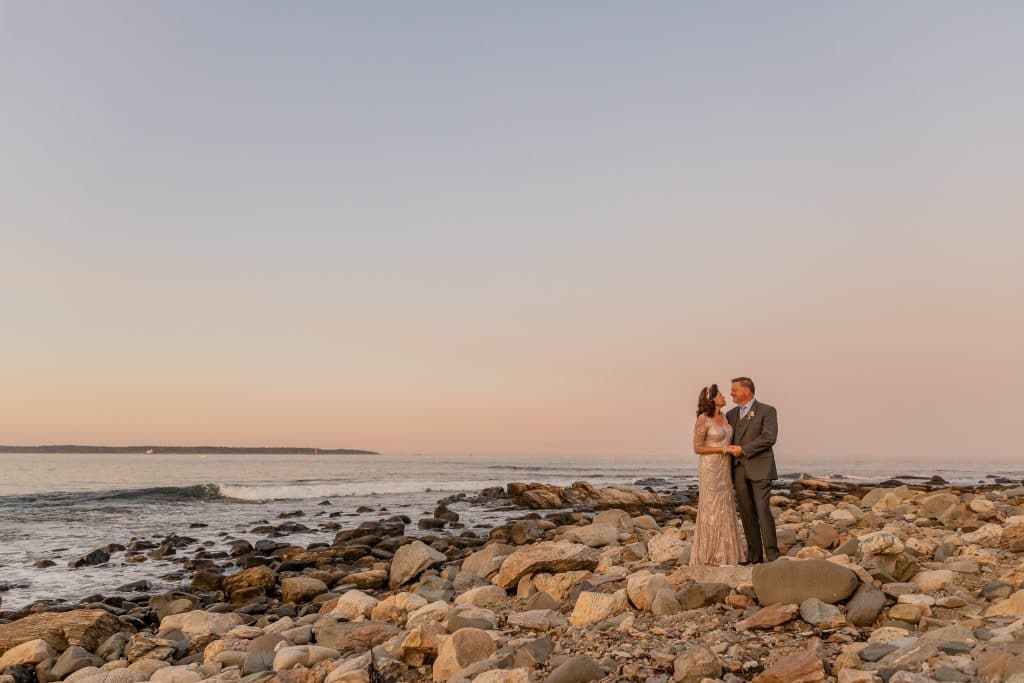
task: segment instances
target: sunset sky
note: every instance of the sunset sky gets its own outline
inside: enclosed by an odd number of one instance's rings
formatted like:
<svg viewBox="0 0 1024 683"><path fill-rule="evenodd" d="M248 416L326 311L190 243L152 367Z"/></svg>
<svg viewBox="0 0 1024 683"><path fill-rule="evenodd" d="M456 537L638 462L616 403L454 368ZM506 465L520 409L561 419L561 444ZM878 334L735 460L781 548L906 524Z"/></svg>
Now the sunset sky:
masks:
<svg viewBox="0 0 1024 683"><path fill-rule="evenodd" d="M1011 428L1020 424L1024 378L1024 4L1016 2L528 2L1 2L0 13L0 443L301 445L429 454L687 456L698 389L745 373L780 414L779 460L1024 456Z"/></svg>

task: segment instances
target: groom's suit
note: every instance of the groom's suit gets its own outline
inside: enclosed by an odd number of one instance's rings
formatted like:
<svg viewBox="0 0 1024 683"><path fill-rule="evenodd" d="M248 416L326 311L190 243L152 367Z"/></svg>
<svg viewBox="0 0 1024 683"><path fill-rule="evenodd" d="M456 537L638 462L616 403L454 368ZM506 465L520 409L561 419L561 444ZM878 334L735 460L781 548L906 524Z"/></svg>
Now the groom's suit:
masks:
<svg viewBox="0 0 1024 683"><path fill-rule="evenodd" d="M778 420L775 408L755 400L744 418L740 418L741 407L735 407L726 414L729 423L733 428L733 444L743 448L743 455L733 459L733 483L748 548L747 560L753 562L772 561L779 556L775 524L770 509L770 494L772 482L777 476L773 447L778 437Z"/></svg>

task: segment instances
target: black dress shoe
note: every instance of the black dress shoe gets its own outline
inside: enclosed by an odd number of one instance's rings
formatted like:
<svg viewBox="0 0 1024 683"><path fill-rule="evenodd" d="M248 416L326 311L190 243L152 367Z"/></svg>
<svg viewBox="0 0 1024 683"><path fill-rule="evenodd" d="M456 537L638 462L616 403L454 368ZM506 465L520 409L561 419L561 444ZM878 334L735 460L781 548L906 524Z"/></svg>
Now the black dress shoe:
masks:
<svg viewBox="0 0 1024 683"><path fill-rule="evenodd" d="M761 562L760 560L744 560L739 563L740 566L748 566L758 564L762 563Z"/></svg>

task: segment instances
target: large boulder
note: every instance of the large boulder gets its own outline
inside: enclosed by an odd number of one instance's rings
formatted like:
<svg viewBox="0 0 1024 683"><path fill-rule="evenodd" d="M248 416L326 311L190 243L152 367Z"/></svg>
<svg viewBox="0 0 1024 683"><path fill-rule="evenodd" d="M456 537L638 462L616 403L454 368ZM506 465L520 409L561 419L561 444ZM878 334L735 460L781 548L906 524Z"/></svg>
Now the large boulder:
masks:
<svg viewBox="0 0 1024 683"><path fill-rule="evenodd" d="M514 522L508 530L508 537L515 545L527 545L539 540L543 539L548 531L557 527L551 521L536 519L522 519Z"/></svg>
<svg viewBox="0 0 1024 683"><path fill-rule="evenodd" d="M337 651L328 647L309 645L298 645L300 646L283 647L277 650L273 661L272 668L275 672L287 671L297 666L304 667L313 667L320 661L337 659L341 654Z"/></svg>
<svg viewBox="0 0 1024 683"><path fill-rule="evenodd" d="M13 647L0 656L0 671L10 666L32 666L57 655L53 648L44 639L34 639Z"/></svg>
<svg viewBox="0 0 1024 683"><path fill-rule="evenodd" d="M985 614L986 617L998 616L1007 617L1019 617L1024 616L1024 590L1018 590L1009 597L998 602L989 607Z"/></svg>
<svg viewBox="0 0 1024 683"><path fill-rule="evenodd" d="M447 681L458 672L469 665L487 658L496 651L496 644L489 634L484 630L473 628L462 628L454 633L441 644L438 650L437 658L433 666L433 681Z"/></svg>
<svg viewBox="0 0 1024 683"><path fill-rule="evenodd" d="M906 485L902 485L891 488L875 488L868 492L863 498L861 502L861 507L873 508L881 501L890 496L898 501L901 501L911 496L911 493Z"/></svg>
<svg viewBox="0 0 1024 683"><path fill-rule="evenodd" d="M667 576L663 574L657 574L645 570L631 573L627 579L627 593L631 603L641 610L650 610L658 594L668 594L674 596L674 592Z"/></svg>
<svg viewBox="0 0 1024 683"><path fill-rule="evenodd" d="M464 590L478 583L489 581L490 577L498 571L506 556L513 552L515 548L510 545L502 543L492 543L464 558L458 574L453 582L454 588L458 590Z"/></svg>
<svg viewBox="0 0 1024 683"><path fill-rule="evenodd" d="M77 671L86 667L98 667L103 666L105 662L80 646L70 646L62 653L51 669L51 675L59 680L64 678Z"/></svg>
<svg viewBox="0 0 1024 683"><path fill-rule="evenodd" d="M594 548L617 544L619 532L615 526L608 524L591 524L586 526L576 527L571 527L564 533L563 538L569 541L581 543Z"/></svg>
<svg viewBox="0 0 1024 683"><path fill-rule="evenodd" d="M531 509L553 509L565 507L565 498L564 489L553 485L534 483L529 484L521 483L509 483L506 488L509 496L515 506Z"/></svg>
<svg viewBox="0 0 1024 683"><path fill-rule="evenodd" d="M873 575L878 574L894 578L897 582L906 582L919 571L919 563L910 552L902 552L898 554L866 554L858 564Z"/></svg>
<svg viewBox="0 0 1024 683"><path fill-rule="evenodd" d="M223 652L235 651L240 652L266 650L271 650L282 638L278 636L272 636L268 634L251 640L247 638L241 638L233 636L226 636L220 639L212 641L203 648L203 663L218 661Z"/></svg>
<svg viewBox="0 0 1024 683"><path fill-rule="evenodd" d="M578 481L573 483L566 493L566 500L571 505L588 505L600 510L609 509L617 509L633 511L641 511L650 506L661 506L666 502L662 496L649 491L621 486L612 486L598 489L583 481Z"/></svg>
<svg viewBox="0 0 1024 683"><path fill-rule="evenodd" d="M619 509L608 509L600 512L592 519L592 525L605 525L614 526L621 533L631 533L634 528L634 521L627 511ZM654 522L653 518L647 518ZM645 519L644 521L640 523L646 523Z"/></svg>
<svg viewBox="0 0 1024 683"><path fill-rule="evenodd" d="M936 492L922 496L917 501L919 505L917 513L921 516L936 519L940 517L945 512L959 503L959 497L951 492L946 491L944 492Z"/></svg>
<svg viewBox="0 0 1024 683"><path fill-rule="evenodd" d="M508 597L506 591L499 586L491 585L474 587L455 598L454 603L457 606L465 605L479 607L492 607L505 601Z"/></svg>
<svg viewBox="0 0 1024 683"><path fill-rule="evenodd" d="M346 575L343 583L353 585L357 588L370 590L383 588L387 584L388 576L388 571L384 569L372 569Z"/></svg>
<svg viewBox="0 0 1024 683"><path fill-rule="evenodd" d="M427 574L422 576L415 586L413 592L427 600L428 603L440 600L449 601L454 597L455 592L450 581L440 576L433 574Z"/></svg>
<svg viewBox="0 0 1024 683"><path fill-rule="evenodd" d="M306 602L328 591L327 585L322 581L312 577L301 576L282 578L281 587L282 601L288 603L301 603Z"/></svg>
<svg viewBox="0 0 1024 683"><path fill-rule="evenodd" d="M540 572L565 572L575 570L594 570L598 562L597 552L585 545L571 543L543 542L516 550L505 558L498 573L492 580L494 584L506 589L512 587L525 575Z"/></svg>
<svg viewBox="0 0 1024 683"><path fill-rule="evenodd" d="M952 584L956 577L952 570L930 570L920 571L911 578L911 582L915 584L918 588L919 592L926 594L932 594L940 591Z"/></svg>
<svg viewBox="0 0 1024 683"><path fill-rule="evenodd" d="M315 640L318 645L336 650L342 654L362 651L381 644L400 633L398 628L384 622L368 621L351 623L334 621L332 617L326 617L317 621L314 627Z"/></svg>
<svg viewBox="0 0 1024 683"><path fill-rule="evenodd" d="M348 591L339 598L335 604L332 613L345 616L348 621L355 621L370 617L379 600L359 590L355 589Z"/></svg>
<svg viewBox="0 0 1024 683"><path fill-rule="evenodd" d="M856 589L860 582L857 576L852 570L830 561L817 559L797 560L779 559L769 563L756 565L752 573L753 586L758 600L762 605L800 603L809 598L816 598L830 604L834 604L848 598Z"/></svg>
<svg viewBox="0 0 1024 683"><path fill-rule="evenodd" d="M1003 528L997 524L986 524L973 532L962 534L961 539L968 544L975 544L987 547L997 547L1000 543L1003 533Z"/></svg>
<svg viewBox="0 0 1024 683"><path fill-rule="evenodd" d="M578 597L573 610L568 619L569 623L574 626L585 626L598 623L629 610L629 605L625 588L610 594L583 591Z"/></svg>
<svg viewBox="0 0 1024 683"><path fill-rule="evenodd" d="M832 525L823 521L818 521L811 525L805 543L808 547L830 548L834 545L838 538L838 534L836 528Z"/></svg>
<svg viewBox="0 0 1024 683"><path fill-rule="evenodd" d="M372 607L370 618L375 621L383 621L396 624L405 624L408 614L428 604L426 599L415 593L404 592L389 596ZM490 587L499 590L496 586Z"/></svg>
<svg viewBox="0 0 1024 683"><path fill-rule="evenodd" d="M580 570L551 574L544 572L534 575L532 580L533 586L537 591L545 593L552 597L555 601L560 602L576 594L582 583L592 574L588 571Z"/></svg>
<svg viewBox="0 0 1024 683"><path fill-rule="evenodd" d="M398 658L409 666L418 667L422 666L427 662L435 659L442 640L448 635L442 625L435 623L427 623L415 627L407 632L399 647Z"/></svg>
<svg viewBox="0 0 1024 683"><path fill-rule="evenodd" d="M177 651L179 643L173 640L154 636L148 633L135 633L125 646L124 656L130 664L142 659L155 660L171 660Z"/></svg>
<svg viewBox="0 0 1024 683"><path fill-rule="evenodd" d="M883 531L868 534L859 538L859 550L864 555L898 555L904 551L904 542L897 536L889 532Z"/></svg>
<svg viewBox="0 0 1024 683"><path fill-rule="evenodd" d="M680 539L678 529L670 528L664 532L656 535L649 539L647 543L648 553L651 561L659 564L672 562L681 564L690 547L688 543Z"/></svg>
<svg viewBox="0 0 1024 683"><path fill-rule="evenodd" d="M217 613L194 610L188 612L167 616L160 621L160 632L178 630L191 638L200 638L210 636L222 636L235 627L244 624L244 619L241 615L234 613Z"/></svg>
<svg viewBox="0 0 1024 683"><path fill-rule="evenodd" d="M445 623L449 633L453 633L460 629L470 627L485 630L497 629L498 617L493 611L484 608L461 606L453 609L448 615Z"/></svg>
<svg viewBox="0 0 1024 683"><path fill-rule="evenodd" d="M412 611L407 616L405 627L411 630L417 626L435 622L441 622L446 620L452 609L449 604L443 601L434 601Z"/></svg>
<svg viewBox="0 0 1024 683"><path fill-rule="evenodd" d="M511 483L507 485L508 495L516 506L531 509L552 509L576 506L591 506L600 510L613 509L639 511L649 506L661 506L666 502L662 496L648 491L618 486L597 489L587 482L577 481L567 488L547 484L531 483Z"/></svg>
<svg viewBox="0 0 1024 683"><path fill-rule="evenodd" d="M259 565L241 571L225 578L222 585L224 592L229 595L247 589L268 591L274 587L276 582L276 574L270 567Z"/></svg>
<svg viewBox="0 0 1024 683"><path fill-rule="evenodd" d="M0 624L0 654L5 653L12 648L26 642L39 639L43 640L56 651L63 651L70 645L78 645L89 651L93 651L108 638L122 628L120 621L105 610L74 610L62 613L42 612L30 615L8 624Z"/></svg>
<svg viewBox="0 0 1024 683"><path fill-rule="evenodd" d="M708 605L725 602L732 590L728 584L720 583L687 583L675 594L682 610L698 609Z"/></svg>
<svg viewBox="0 0 1024 683"><path fill-rule="evenodd" d="M404 585L418 576L427 569L438 565L446 559L444 555L418 540L415 540L404 545L396 551L390 568L389 587L393 589Z"/></svg>

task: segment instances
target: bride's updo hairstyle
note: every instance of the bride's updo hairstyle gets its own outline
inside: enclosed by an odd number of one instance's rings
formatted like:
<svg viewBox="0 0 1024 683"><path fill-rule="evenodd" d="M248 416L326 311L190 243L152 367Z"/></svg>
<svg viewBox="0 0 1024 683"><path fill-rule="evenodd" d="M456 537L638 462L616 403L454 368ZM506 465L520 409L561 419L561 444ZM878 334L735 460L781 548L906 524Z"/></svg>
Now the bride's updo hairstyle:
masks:
<svg viewBox="0 0 1024 683"><path fill-rule="evenodd" d="M698 400L697 416L704 415L711 417L715 415L715 398L719 392L717 384L714 384L709 387L704 387L701 391Z"/></svg>

